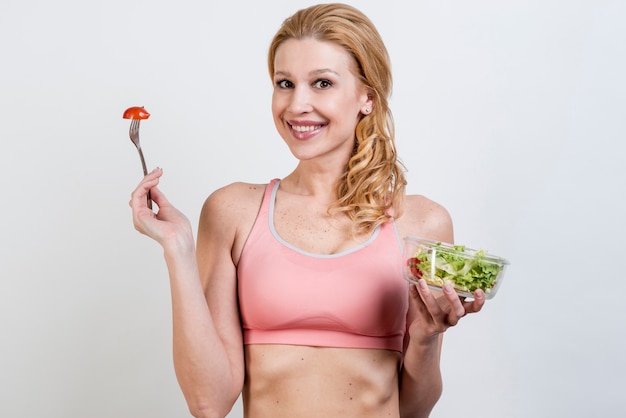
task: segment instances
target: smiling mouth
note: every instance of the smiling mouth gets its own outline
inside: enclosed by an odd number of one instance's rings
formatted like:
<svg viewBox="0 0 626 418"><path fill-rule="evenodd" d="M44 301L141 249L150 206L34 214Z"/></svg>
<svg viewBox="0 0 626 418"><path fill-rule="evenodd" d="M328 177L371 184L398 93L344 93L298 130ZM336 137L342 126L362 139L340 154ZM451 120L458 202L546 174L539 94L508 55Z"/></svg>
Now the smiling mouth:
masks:
<svg viewBox="0 0 626 418"><path fill-rule="evenodd" d="M311 125L294 125L290 123L288 123L291 129L297 132L303 133L307 132L311 132L318 129L322 128L324 126L323 124Z"/></svg>

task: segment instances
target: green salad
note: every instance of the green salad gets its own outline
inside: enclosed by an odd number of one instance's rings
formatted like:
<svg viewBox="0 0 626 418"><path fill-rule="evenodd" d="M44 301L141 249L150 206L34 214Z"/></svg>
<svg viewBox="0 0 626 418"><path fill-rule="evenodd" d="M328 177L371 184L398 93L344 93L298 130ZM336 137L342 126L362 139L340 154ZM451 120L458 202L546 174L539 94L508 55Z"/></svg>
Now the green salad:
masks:
<svg viewBox="0 0 626 418"><path fill-rule="evenodd" d="M408 266L411 274L418 278L423 278L431 285L441 287L445 282L450 282L456 290L470 293L481 288L485 293L489 293L496 284L498 276L503 267L503 263L496 258L487 256L484 250L466 251L465 245L444 246L441 242L429 247L425 246L420 247L412 257L408 259Z"/></svg>

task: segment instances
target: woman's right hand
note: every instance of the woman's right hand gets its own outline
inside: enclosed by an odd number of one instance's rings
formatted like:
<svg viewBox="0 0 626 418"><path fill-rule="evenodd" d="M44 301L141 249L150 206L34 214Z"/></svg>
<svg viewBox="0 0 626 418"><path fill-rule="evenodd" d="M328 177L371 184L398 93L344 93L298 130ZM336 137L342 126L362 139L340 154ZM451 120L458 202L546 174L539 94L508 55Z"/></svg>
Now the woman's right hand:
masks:
<svg viewBox="0 0 626 418"><path fill-rule="evenodd" d="M163 173L162 168L155 168L143 178L131 195L130 205L132 209L133 223L137 231L154 239L166 249L172 246L190 250L194 248L194 240L191 225L186 216L171 204L157 186ZM155 212L147 206L148 190L152 199L159 209Z"/></svg>

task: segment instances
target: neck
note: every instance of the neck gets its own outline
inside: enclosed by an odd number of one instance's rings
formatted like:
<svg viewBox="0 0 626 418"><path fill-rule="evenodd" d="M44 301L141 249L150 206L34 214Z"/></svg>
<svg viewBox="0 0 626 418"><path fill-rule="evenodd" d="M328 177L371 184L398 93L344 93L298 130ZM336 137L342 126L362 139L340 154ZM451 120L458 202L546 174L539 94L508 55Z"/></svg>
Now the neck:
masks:
<svg viewBox="0 0 626 418"><path fill-rule="evenodd" d="M336 186L342 173L338 171L322 170L315 170L307 169L305 163L300 163L296 169L281 181L281 188L290 193L306 196L312 196L328 202L332 202L336 200Z"/></svg>

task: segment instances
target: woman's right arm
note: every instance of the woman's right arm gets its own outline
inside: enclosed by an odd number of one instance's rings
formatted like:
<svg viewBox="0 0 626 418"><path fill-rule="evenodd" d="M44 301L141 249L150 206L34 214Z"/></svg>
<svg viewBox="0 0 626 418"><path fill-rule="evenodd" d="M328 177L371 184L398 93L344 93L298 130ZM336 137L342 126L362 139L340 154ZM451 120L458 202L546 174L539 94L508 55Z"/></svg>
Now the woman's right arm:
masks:
<svg viewBox="0 0 626 418"><path fill-rule="evenodd" d="M133 217L136 229L154 239L162 245L169 274L172 300L174 365L178 381L187 402L190 411L194 417L225 417L241 393L244 375L243 345L237 305L236 280L236 270L231 255L237 224L225 206L223 197L216 193L208 198L203 208L199 226L197 251L189 222L186 217L171 205L157 187L162 171L157 169L144 178L132 196ZM158 211L155 215L145 204L148 190L158 207Z"/></svg>

